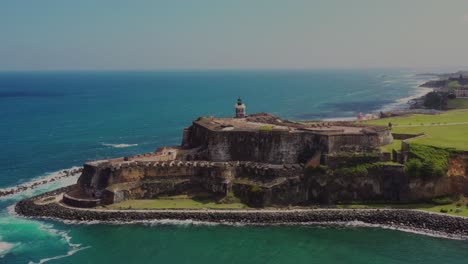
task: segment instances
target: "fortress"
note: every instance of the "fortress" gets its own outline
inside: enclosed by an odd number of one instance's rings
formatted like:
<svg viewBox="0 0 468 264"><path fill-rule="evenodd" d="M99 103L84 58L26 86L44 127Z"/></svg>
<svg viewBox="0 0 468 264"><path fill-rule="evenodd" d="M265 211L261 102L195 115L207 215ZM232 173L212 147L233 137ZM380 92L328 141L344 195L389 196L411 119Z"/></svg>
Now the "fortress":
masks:
<svg viewBox="0 0 468 264"><path fill-rule="evenodd" d="M389 127L361 125L349 122L293 122L265 113L247 115L245 106L239 98L235 108L236 117L230 118L200 117L184 130L181 146L160 148L153 153L107 160L92 161L86 164L75 188L63 195L63 202L69 205L79 207L92 207L120 202L131 199L152 199L164 195L175 195L197 190L203 190L219 197L233 195L250 206L257 207L320 203L331 203L341 201L361 200L410 201L445 193L447 189L436 184L429 185L411 182L401 164L385 164L390 158L379 151L380 146L392 143L393 138ZM374 165L368 167L367 173L362 175L345 175L339 168L362 163Z"/></svg>

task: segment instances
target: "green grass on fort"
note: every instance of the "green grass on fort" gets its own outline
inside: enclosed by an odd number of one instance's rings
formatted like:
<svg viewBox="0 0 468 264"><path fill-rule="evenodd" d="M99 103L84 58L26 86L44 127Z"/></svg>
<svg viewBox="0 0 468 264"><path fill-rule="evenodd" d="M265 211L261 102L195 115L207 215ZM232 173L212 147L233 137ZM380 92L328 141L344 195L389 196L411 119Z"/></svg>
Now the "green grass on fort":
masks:
<svg viewBox="0 0 468 264"><path fill-rule="evenodd" d="M455 202L451 202L447 204L424 203L410 204L388 204L383 203L379 204L373 203L359 203L345 204L337 205L338 208L347 209L409 209L413 209L426 211L430 212L441 213L445 213L450 215L454 215L468 217L468 199L461 198L461 201ZM460 212L457 212L457 208L459 208Z"/></svg>
<svg viewBox="0 0 468 264"><path fill-rule="evenodd" d="M273 126L262 126L258 128L260 129L258 130L263 131L272 131L273 130Z"/></svg>
<svg viewBox="0 0 468 264"><path fill-rule="evenodd" d="M424 133L427 135L414 140L410 140L410 143L428 145L443 148L451 148L459 150L468 151L468 110L452 110L440 114L432 115L428 115L418 114L409 116L379 119L366 122L366 123L380 125L386 125L390 122L393 124L392 133L415 134ZM399 144L396 141L393 145L385 146L384 149L390 149L394 148L399 149L399 147L394 145Z"/></svg>
<svg viewBox="0 0 468 264"><path fill-rule="evenodd" d="M468 98L458 98L454 99L448 100L448 108L451 109L468 109Z"/></svg>
<svg viewBox="0 0 468 264"><path fill-rule="evenodd" d="M384 152L388 152L392 153L392 149L399 150L401 149L401 146L402 140L399 140L395 139L392 144L386 145L381 147L381 150Z"/></svg>
<svg viewBox="0 0 468 264"><path fill-rule="evenodd" d="M220 203L214 200L202 200L190 198L183 195L178 196L166 197L155 199L129 200L119 203L117 203L106 206L107 209L119 209L123 210L128 209L242 209L249 208L244 204L239 202L229 203Z"/></svg>

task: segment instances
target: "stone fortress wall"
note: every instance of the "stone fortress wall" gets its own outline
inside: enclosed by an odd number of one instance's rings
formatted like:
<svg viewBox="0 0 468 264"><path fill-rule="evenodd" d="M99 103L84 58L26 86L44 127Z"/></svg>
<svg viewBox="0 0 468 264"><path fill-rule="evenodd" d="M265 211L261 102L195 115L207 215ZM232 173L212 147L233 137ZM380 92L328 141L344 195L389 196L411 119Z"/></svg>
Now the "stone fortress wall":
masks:
<svg viewBox="0 0 468 264"><path fill-rule="evenodd" d="M390 129L384 128L362 133L342 133L338 132L328 133L319 133L312 131L303 130L293 131L283 130L261 131L263 130L251 131L214 130L195 122L192 126L184 130L184 135L182 145L191 148L205 148L206 152L200 152L200 156L192 157L195 159L202 159L216 161L221 161L240 160L262 162L275 164L290 163L305 163L317 153L331 153L343 151L374 151L382 145L390 144L393 140Z"/></svg>
<svg viewBox="0 0 468 264"><path fill-rule="evenodd" d="M161 195L174 195L198 187L224 196L231 191L244 202L252 206L285 205L311 203L331 203L337 201L368 200L407 201L413 201L444 194L450 191L449 187L450 183L446 180L442 179L437 182L429 182L411 181L404 171L403 166L385 166L368 171L370 175L355 177L350 177L346 175L335 175L331 176L320 172L305 175L303 164L284 164L280 165L252 162L223 162L189 161L151 162L146 161L125 163L116 167L110 167L104 163L98 164L86 164L78 185L83 190L87 191L86 199L80 202L92 200L99 204L106 204L115 203L130 199L147 199L156 198ZM96 202L97 197L102 200ZM71 205L76 206L76 202Z"/></svg>
<svg viewBox="0 0 468 264"><path fill-rule="evenodd" d="M162 195L175 195L199 188L221 196L232 193L248 205L260 207L272 205L283 205L317 203L331 203L339 201L372 200L413 201L429 197L442 195L450 191L446 179L439 182L415 182L408 178L402 165L385 165L369 170L369 175L352 177L348 175L331 175L322 171L308 171L309 166L328 165L326 161L335 162L332 156L343 153L376 153L381 145L390 144L393 139L388 127L357 126L350 124L333 123L306 125L285 120L265 113L241 119L198 118L189 128L184 129L182 146L162 148L152 153L116 159L89 162L85 164L76 188L64 196L64 202L73 206L90 207L120 202L130 199L147 199L156 198Z"/></svg>

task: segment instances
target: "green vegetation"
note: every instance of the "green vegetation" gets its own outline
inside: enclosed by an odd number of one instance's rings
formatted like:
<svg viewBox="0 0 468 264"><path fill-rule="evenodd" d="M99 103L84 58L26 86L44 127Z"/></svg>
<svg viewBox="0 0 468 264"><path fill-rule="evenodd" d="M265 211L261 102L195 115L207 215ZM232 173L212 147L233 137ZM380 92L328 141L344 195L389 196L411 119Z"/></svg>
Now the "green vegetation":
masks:
<svg viewBox="0 0 468 264"><path fill-rule="evenodd" d="M448 100L448 108L451 109L468 109L468 98L455 98L457 99L452 99Z"/></svg>
<svg viewBox="0 0 468 264"><path fill-rule="evenodd" d="M468 124L459 124L461 125L439 126L417 127L398 128L394 130L402 133L406 132L410 134L417 133L425 132L427 136L416 139L409 142L411 143L416 143L425 145L429 145L442 148L450 148L467 151L468 149L468 138L466 135L466 131L468 131Z"/></svg>
<svg viewBox="0 0 468 264"><path fill-rule="evenodd" d="M410 143L414 143L433 146L441 148L450 148L467 151L468 149L468 138L466 135L466 131L468 131L468 110L454 110L435 115L425 115L419 114L402 117L387 118L369 121L365 123L387 126L390 121L393 125L392 132L406 134L413 134L426 133L426 137L421 137L414 140L409 140Z"/></svg>
<svg viewBox="0 0 468 264"><path fill-rule="evenodd" d="M364 177L368 176L368 171L369 169L380 168L384 166L401 166L401 164L392 162L376 162L372 163L365 163L353 166L344 167L340 167L332 172L336 174L337 175L343 177L347 176L356 177Z"/></svg>
<svg viewBox="0 0 468 264"><path fill-rule="evenodd" d="M388 208L399 209L415 209L432 212L441 213L446 213L451 215L455 215L468 217L468 199L462 198L455 202L449 198L450 203L446 204L436 204L435 199L431 202L426 203L408 204L402 204L368 203L361 203L343 204L337 205L338 208L355 209L373 209L371 208L380 209Z"/></svg>
<svg viewBox="0 0 468 264"><path fill-rule="evenodd" d="M241 202L239 198L235 196L233 192L231 191L232 192L228 192L228 194L223 198L219 201L219 203L226 204L240 204Z"/></svg>
<svg viewBox="0 0 468 264"><path fill-rule="evenodd" d="M440 198L436 198L432 199L432 203L438 205L449 205L455 202L454 199L453 199L449 197L438 197Z"/></svg>
<svg viewBox="0 0 468 264"><path fill-rule="evenodd" d="M449 151L442 149L424 145L414 144L410 145L409 155L410 159L406 164L406 170L411 177L421 177L424 179L429 179L433 177L440 177L445 176L448 168L448 159L450 155Z"/></svg>
<svg viewBox="0 0 468 264"><path fill-rule="evenodd" d="M394 129L400 126L418 126L423 125L427 126L432 125L464 122L468 122L468 110L454 110L452 111L447 111L440 114L436 114L432 115L428 114L416 114L408 116L404 116L387 118L365 121L366 123L387 126L390 121Z"/></svg>
<svg viewBox="0 0 468 264"><path fill-rule="evenodd" d="M402 140L399 140L395 139L391 144L387 145L381 147L381 151L383 152L387 152L392 153L393 148L394 149L398 151L402 150L401 149L401 146Z"/></svg>
<svg viewBox="0 0 468 264"><path fill-rule="evenodd" d="M331 163L335 164L334 167L352 167L359 164L368 164L378 162L380 159L380 153L376 152L355 153L351 152L339 152L337 153L333 153L328 155L328 159L329 159Z"/></svg>
<svg viewBox="0 0 468 264"><path fill-rule="evenodd" d="M262 191L262 187L257 183L249 179L245 178L238 178L233 181L236 183L246 185L249 189L249 191L255 193L260 192Z"/></svg>
<svg viewBox="0 0 468 264"><path fill-rule="evenodd" d="M447 85L447 87L450 89L456 89L461 87L460 83L457 81L455 80L450 82Z"/></svg>
<svg viewBox="0 0 468 264"><path fill-rule="evenodd" d="M367 177L368 173L368 169L366 165L364 164L360 165L359 165L351 167L341 167L335 170L335 173L339 176L361 177Z"/></svg>
<svg viewBox="0 0 468 264"><path fill-rule="evenodd" d="M261 192L262 190L260 186L258 185L251 185L250 187L250 191L253 192Z"/></svg>
<svg viewBox="0 0 468 264"><path fill-rule="evenodd" d="M447 93L433 92L429 92L424 98L424 106L428 108L435 109L446 109L447 103L447 99L448 95Z"/></svg>
<svg viewBox="0 0 468 264"><path fill-rule="evenodd" d="M447 160L448 159L450 154L449 151L444 149L433 147L417 144L412 144L411 143L409 152L411 157L417 158L424 162L428 161L434 164L435 166L444 168L445 170L448 165Z"/></svg>
<svg viewBox="0 0 468 264"><path fill-rule="evenodd" d="M405 166L406 171L410 177L417 178L419 178L421 175L422 163L419 159L412 159L408 161L407 162Z"/></svg>
<svg viewBox="0 0 468 264"><path fill-rule="evenodd" d="M273 130L273 126L270 126L266 125L268 126L263 126L259 127L259 130L262 131L272 131Z"/></svg>
<svg viewBox="0 0 468 264"><path fill-rule="evenodd" d="M112 204L105 207L108 209L240 209L247 208L246 205L239 202L223 203L218 202L214 200L196 200L192 198L182 195L178 196L174 196L155 199L135 200L130 200L119 203Z"/></svg>

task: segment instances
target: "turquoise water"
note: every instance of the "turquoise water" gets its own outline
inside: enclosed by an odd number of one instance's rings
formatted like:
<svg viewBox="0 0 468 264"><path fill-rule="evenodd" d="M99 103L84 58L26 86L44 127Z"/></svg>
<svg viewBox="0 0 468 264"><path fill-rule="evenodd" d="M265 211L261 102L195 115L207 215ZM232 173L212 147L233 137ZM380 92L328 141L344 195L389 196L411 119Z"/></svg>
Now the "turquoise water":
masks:
<svg viewBox="0 0 468 264"><path fill-rule="evenodd" d="M71 72L49 73L0 73L0 188L10 187L42 177L52 177L56 171L80 165L85 161L152 151L159 146L180 144L182 129L198 116L231 116L237 96L243 96L248 112L270 112L295 120L342 117L354 117L360 112L364 113L402 107L404 99L421 92L415 87L423 80L412 72L396 70L342 70L322 71L193 72ZM435 263L465 263L468 258L468 245L466 241L457 241L383 229L356 227L249 227L209 225L192 223L113 225L96 224L88 225L26 219L11 214L11 206L19 199L74 182L75 177L10 197L0 199L0 263L146 263L150 262L171 263Z"/></svg>

